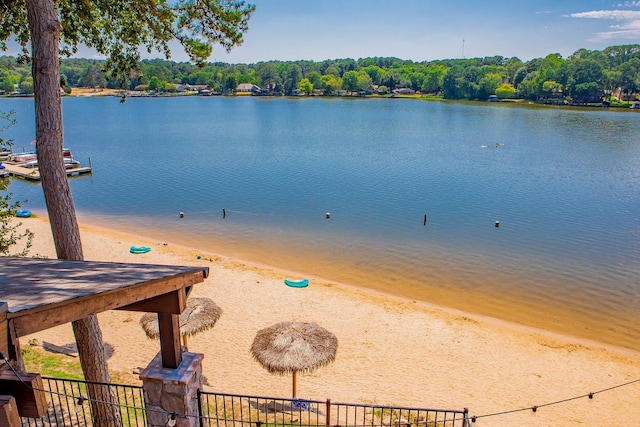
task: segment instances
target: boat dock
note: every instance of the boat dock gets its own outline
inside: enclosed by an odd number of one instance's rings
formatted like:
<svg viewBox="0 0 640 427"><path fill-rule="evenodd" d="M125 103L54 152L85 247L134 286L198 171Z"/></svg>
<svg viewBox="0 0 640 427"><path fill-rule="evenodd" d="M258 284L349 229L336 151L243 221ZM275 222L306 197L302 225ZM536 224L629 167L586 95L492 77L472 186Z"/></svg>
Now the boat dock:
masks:
<svg viewBox="0 0 640 427"><path fill-rule="evenodd" d="M4 171L12 176L32 181L39 181L41 178L40 173L38 168L29 168L23 167L17 164L13 164L5 162L3 164L5 167ZM78 167L76 168L72 168L66 169L66 173L69 178L69 176L73 177L85 174L92 174L92 167Z"/></svg>

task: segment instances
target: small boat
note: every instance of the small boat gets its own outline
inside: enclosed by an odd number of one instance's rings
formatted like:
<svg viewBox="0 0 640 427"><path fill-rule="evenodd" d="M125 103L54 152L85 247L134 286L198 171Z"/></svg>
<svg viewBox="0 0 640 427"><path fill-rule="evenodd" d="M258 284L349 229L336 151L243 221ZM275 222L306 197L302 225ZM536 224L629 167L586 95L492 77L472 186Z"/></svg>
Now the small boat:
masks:
<svg viewBox="0 0 640 427"><path fill-rule="evenodd" d="M292 279L285 279L284 282L287 286L298 288L300 288L307 287L309 283L309 279L302 279L298 280Z"/></svg>
<svg viewBox="0 0 640 427"><path fill-rule="evenodd" d="M65 169L74 169L79 167L80 166L80 162L72 158L68 157L64 157L64 161ZM38 166L38 162L39 161L35 160L34 161L30 161L20 165L26 168L37 168Z"/></svg>
<svg viewBox="0 0 640 427"><path fill-rule="evenodd" d="M10 153L7 158L7 161L21 165L24 163L26 164L36 162L37 166L37 156L36 152L23 152L21 153ZM65 164L68 161L73 160L73 156L70 150L66 148L63 148L63 156L65 160ZM27 166L30 167L35 167L33 166Z"/></svg>
<svg viewBox="0 0 640 427"><path fill-rule="evenodd" d="M130 253L135 254L140 254L149 252L151 249L150 247L144 246L131 246L130 249Z"/></svg>
<svg viewBox="0 0 640 427"><path fill-rule="evenodd" d="M16 217L25 218L27 218L31 216L32 214L33 213L29 210L20 210L16 212Z"/></svg>
<svg viewBox="0 0 640 427"><path fill-rule="evenodd" d="M8 156L7 161L10 162L19 164L21 163L25 163L32 162L37 160L37 156L35 152L26 152L22 153L13 153Z"/></svg>

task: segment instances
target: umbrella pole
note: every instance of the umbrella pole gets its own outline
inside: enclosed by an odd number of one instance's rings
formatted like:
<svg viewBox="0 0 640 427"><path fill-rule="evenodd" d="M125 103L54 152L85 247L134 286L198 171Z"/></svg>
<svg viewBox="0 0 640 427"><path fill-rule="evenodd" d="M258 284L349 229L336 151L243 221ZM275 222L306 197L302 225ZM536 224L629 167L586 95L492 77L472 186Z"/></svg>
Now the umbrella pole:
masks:
<svg viewBox="0 0 640 427"><path fill-rule="evenodd" d="M295 399L297 395L296 381L297 375L297 371L294 370L293 373L293 398Z"/></svg>
<svg viewBox="0 0 640 427"><path fill-rule="evenodd" d="M183 343L185 347L185 350L188 351L188 347L187 336L185 333L183 336L182 334Z"/></svg>

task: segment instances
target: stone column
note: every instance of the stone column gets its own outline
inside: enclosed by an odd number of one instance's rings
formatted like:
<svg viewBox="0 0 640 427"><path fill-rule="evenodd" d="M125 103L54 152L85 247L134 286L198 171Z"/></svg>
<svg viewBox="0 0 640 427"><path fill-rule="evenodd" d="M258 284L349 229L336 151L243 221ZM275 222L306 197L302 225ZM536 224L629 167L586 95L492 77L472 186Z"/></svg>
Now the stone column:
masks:
<svg viewBox="0 0 640 427"><path fill-rule="evenodd" d="M199 426L198 416L199 412L197 397L197 390L202 387L202 364L203 354L185 352L182 356L182 360L177 369L163 368L160 353L155 357L140 375L143 385L145 403L147 410L147 426L152 427L166 426L172 413L178 414L175 426L180 427L192 427Z"/></svg>

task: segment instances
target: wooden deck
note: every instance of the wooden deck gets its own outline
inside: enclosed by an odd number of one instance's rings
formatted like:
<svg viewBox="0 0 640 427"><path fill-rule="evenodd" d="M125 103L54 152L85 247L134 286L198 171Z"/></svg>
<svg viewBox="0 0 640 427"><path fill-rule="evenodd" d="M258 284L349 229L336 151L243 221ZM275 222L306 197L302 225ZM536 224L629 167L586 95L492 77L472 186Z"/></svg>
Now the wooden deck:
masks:
<svg viewBox="0 0 640 427"><path fill-rule="evenodd" d="M23 167L19 165L6 162L2 164L5 166L5 170L12 176L33 181L38 181L41 179L39 169L37 168L29 168ZM92 167L79 167L77 168L66 169L67 176L77 176L85 174L92 174Z"/></svg>

